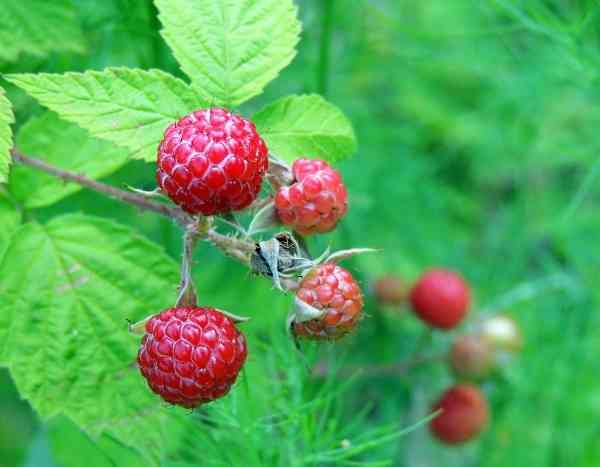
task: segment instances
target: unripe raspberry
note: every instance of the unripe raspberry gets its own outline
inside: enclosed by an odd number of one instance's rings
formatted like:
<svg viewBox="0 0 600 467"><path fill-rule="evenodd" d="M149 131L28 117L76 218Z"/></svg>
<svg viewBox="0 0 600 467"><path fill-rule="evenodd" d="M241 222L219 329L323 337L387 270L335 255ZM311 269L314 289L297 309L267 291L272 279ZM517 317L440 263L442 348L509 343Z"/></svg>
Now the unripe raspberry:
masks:
<svg viewBox="0 0 600 467"><path fill-rule="evenodd" d="M303 235L310 235L316 233L325 233L334 229L338 221L347 213L347 192L339 174L325 162L321 160L300 159L295 161L292 167L294 181L291 185L280 188L275 198L275 205L278 216L282 223L289 226L297 232Z"/></svg>
<svg viewBox="0 0 600 467"><path fill-rule="evenodd" d="M304 277L297 292L298 299L319 310L327 310L321 318L303 322L294 322L293 329L296 336L315 340L336 340L347 334L354 329L361 316L363 305L363 297L359 286L348 271L333 263L328 263L316 267Z"/></svg>
<svg viewBox="0 0 600 467"><path fill-rule="evenodd" d="M449 358L450 365L455 375L461 378L475 380L483 378L489 374L494 365L494 353L489 344L478 335L465 335L459 336L455 339L450 351Z"/></svg>
<svg viewBox="0 0 600 467"><path fill-rule="evenodd" d="M375 281L373 285L373 293L378 303L382 305L398 306L404 303L408 297L409 287L401 278L393 275L386 275Z"/></svg>
<svg viewBox="0 0 600 467"><path fill-rule="evenodd" d="M480 332L483 339L487 342L494 348L501 351L515 353L521 351L524 343L523 335L517 322L509 316L501 314L492 317L486 320L482 323Z"/></svg>
<svg viewBox="0 0 600 467"><path fill-rule="evenodd" d="M479 434L488 422L489 412L487 401L485 397L477 387L465 384L460 384L452 387L442 394L441 398L433 405L432 412L443 410L430 423L430 432L441 441L448 444L461 444L470 440Z"/></svg>
<svg viewBox="0 0 600 467"><path fill-rule="evenodd" d="M422 275L411 291L410 298L412 308L419 318L433 327L444 329L448 329L457 325L467 314L470 303L470 292L468 286L459 274L445 269L431 269Z"/></svg>
<svg viewBox="0 0 600 467"><path fill-rule="evenodd" d="M254 124L240 116L231 113L221 108L212 108L196 111L189 114L167 128L158 150L157 165L157 181L160 188L177 204L190 213L208 215L221 214L246 208L255 200L261 188L262 179L268 168L268 149L257 132Z"/></svg>
<svg viewBox="0 0 600 467"><path fill-rule="evenodd" d="M246 341L244 335L240 333L231 319L214 308L183 307L168 309L152 317L145 325L146 333L142 339L142 343L138 353L137 361L141 372L151 389L169 403L188 408L193 408L221 397L228 393L245 361L247 354Z"/></svg>

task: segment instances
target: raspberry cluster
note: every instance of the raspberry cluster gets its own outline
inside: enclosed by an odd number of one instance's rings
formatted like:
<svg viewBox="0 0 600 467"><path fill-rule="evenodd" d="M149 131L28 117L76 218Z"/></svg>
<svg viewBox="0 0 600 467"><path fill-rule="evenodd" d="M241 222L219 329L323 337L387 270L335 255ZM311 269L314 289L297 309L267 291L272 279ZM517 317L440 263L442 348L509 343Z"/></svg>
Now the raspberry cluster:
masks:
<svg viewBox="0 0 600 467"><path fill-rule="evenodd" d="M360 288L349 272L343 268L333 263L326 263L315 268L307 274L301 283L297 293L297 298L319 310L327 310L321 318L303 322L294 322L293 331L296 336L316 340L336 340L347 334L354 329L360 318L364 302Z"/></svg>
<svg viewBox="0 0 600 467"><path fill-rule="evenodd" d="M291 185L280 188L275 198L275 205L279 218L283 224L287 225L302 235L310 235L316 233L325 233L334 229L339 221L347 211L347 192L340 175L325 162L321 160L299 159L293 163L292 169L294 181Z"/></svg>
<svg viewBox="0 0 600 467"><path fill-rule="evenodd" d="M504 313L482 319L469 333L455 336L447 355L447 364L456 382L453 386L445 390L432 407L432 411L442 411L430 423L431 434L444 443L452 445L462 444L475 438L485 427L490 416L490 411L484 392L472 383L478 383L500 369L510 356L520 351L523 345L523 337L517 322ZM410 288L408 304L417 317L428 326L445 331L455 328L467 317L471 303L471 289L467 281L458 273L441 267L435 267L424 272ZM398 276L384 275L373 284L372 293L380 305L400 305L407 289L403 281Z"/></svg>
<svg viewBox="0 0 600 467"><path fill-rule="evenodd" d="M193 408L223 396L228 393L246 359L247 350L245 337L240 333L231 319L214 308L181 307L168 309L154 316L146 323L145 330L137 360L141 372L151 389L169 403L189 408Z"/></svg>
<svg viewBox="0 0 600 467"><path fill-rule="evenodd" d="M157 151L157 183L162 192L189 214L218 215L246 209L256 200L269 167L269 156L267 147L251 122L222 108L208 108L192 112L167 128ZM169 403L191 408L224 396L234 383L247 355L246 341L231 319L215 309L180 306L160 312L147 322L137 360L141 372L151 389ZM292 166L293 181L287 186L280 186L291 178L286 175L282 183L272 174L278 188L273 204L280 221L303 235L330 232L347 210L347 192L339 174L322 160L298 159ZM293 323L293 331L297 336L314 339L338 339L352 330L360 319L363 303L361 291L349 272L334 264L321 264L310 270L301 283L297 298L324 313L319 319ZM313 267L315 262L297 247L292 255L278 242L273 258L259 250L258 260L263 270L283 272L283 264L306 264Z"/></svg>
<svg viewBox="0 0 600 467"><path fill-rule="evenodd" d="M261 184L268 167L268 151L266 145L257 132L254 124L240 116L231 113L221 108L213 108L193 112L167 128L158 150L156 177L159 187L177 204L190 213L208 215L221 214L246 208L255 200L261 188Z"/></svg>

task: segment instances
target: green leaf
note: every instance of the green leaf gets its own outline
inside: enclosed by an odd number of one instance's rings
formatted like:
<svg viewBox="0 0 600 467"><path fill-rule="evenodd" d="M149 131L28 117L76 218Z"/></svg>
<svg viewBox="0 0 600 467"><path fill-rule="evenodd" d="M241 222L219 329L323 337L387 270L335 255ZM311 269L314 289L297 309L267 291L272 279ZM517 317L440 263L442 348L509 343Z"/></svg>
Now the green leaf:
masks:
<svg viewBox="0 0 600 467"><path fill-rule="evenodd" d="M49 422L48 435L54 460L64 467L80 467L83 458L87 467L106 467L143 465L143 460L139 454L109 436L104 435L96 439L91 439L86 433L81 431L75 424L65 417L60 417ZM78 446L75 451L72 446Z"/></svg>
<svg viewBox="0 0 600 467"><path fill-rule="evenodd" d="M11 160L10 150L12 147L12 135L11 124L14 123L14 117L10 101L5 97L5 92L1 86L0 89L0 183L4 183L6 181ZM2 44L1 39L0 44Z"/></svg>
<svg viewBox="0 0 600 467"><path fill-rule="evenodd" d="M162 33L184 71L190 78L195 89L208 101L217 105L235 106L261 93L264 88L284 68L291 62L296 52L295 47L299 39L300 24L297 18L297 10L292 0L154 0L160 12L160 19L164 27Z"/></svg>
<svg viewBox="0 0 600 467"><path fill-rule="evenodd" d="M43 417L65 414L92 436L109 435L157 460L163 453L165 430L172 432L186 413L166 409L146 386L135 365L136 352L140 339L128 333L126 319L139 320L168 306L173 301L178 279L177 265L159 247L127 228L107 221L80 215L70 215L56 218L46 225L26 224L14 236L0 264L0 363L7 364L19 391Z"/></svg>
<svg viewBox="0 0 600 467"><path fill-rule="evenodd" d="M0 0L0 59L13 62L21 52L42 57L53 51L83 52L85 48L84 38L79 24L75 7L71 0L29 0L25 1L11 0Z"/></svg>
<svg viewBox="0 0 600 467"><path fill-rule="evenodd" d="M21 214L14 203L8 196L0 190L0 258L12 234L17 229L21 222Z"/></svg>
<svg viewBox="0 0 600 467"><path fill-rule="evenodd" d="M7 80L23 89L42 104L57 113L66 120L77 124L95 136L112 142L131 151L132 157L152 161L156 160L156 149L168 125L195 109L204 105L192 90L182 81L160 70L145 71L136 69L120 68L110 68L103 71L88 71L84 73L50 74L16 74L4 76Z"/></svg>
<svg viewBox="0 0 600 467"><path fill-rule="evenodd" d="M88 132L75 125L62 121L55 113L47 112L41 116L30 119L19 131L16 138L17 148L26 154L30 154L55 166L95 179L109 175L122 166L128 158L127 150L117 147L111 143L91 137ZM52 204L81 189L79 185L65 182L57 178L21 165L17 165L11 170L10 183L10 192L27 208L37 208Z"/></svg>
<svg viewBox="0 0 600 467"><path fill-rule="evenodd" d="M253 120L272 153L281 158L292 161L299 157L320 158L330 162L334 162L346 158L356 151L356 141L353 129L351 124L342 111L318 95L301 95L282 98L267 106L254 115Z"/></svg>

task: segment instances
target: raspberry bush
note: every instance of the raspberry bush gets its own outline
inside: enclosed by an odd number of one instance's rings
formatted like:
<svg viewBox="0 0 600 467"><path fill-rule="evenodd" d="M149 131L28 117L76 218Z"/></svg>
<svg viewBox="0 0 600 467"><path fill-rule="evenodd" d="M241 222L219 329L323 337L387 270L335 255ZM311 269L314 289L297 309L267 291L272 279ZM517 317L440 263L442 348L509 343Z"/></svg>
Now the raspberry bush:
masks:
<svg viewBox="0 0 600 467"><path fill-rule="evenodd" d="M343 2L332 0L26 0L0 0L0 420L0 464L10 466L283 466L376 465L583 466L598 464L594 366L597 340L595 268L597 120L595 76L600 39L594 2L531 1L527 2Z"/></svg>
<svg viewBox="0 0 600 467"><path fill-rule="evenodd" d="M229 28L227 16L240 14L245 2L228 2L223 15L206 12L211 1L156 0L163 36L189 79L189 83L161 70L110 67L101 71L5 75L5 80L28 93L50 111L25 124L13 145L11 124L14 120L11 102L0 92L0 181L7 180L9 162L15 163L7 204L16 199L27 209L50 206L83 187L165 217L180 226L182 243L179 273L163 250L118 223L83 214L57 217L44 224L24 223L16 215L10 227L15 231L3 252L3 275L19 257L30 266L4 280L0 286L9 325L29 329L27 336L52 342L52 351L39 354L2 352L19 389L43 417L59 413L94 437L111 437L145 459L144 463L161 464L170 448L162 439L162 425L194 432L197 421L181 419L179 414L163 410L159 399L190 410L226 396L234 387L251 348L243 334L245 318L198 303L194 250L205 240L261 277L267 277L280 291L295 296L296 307L278 317L291 337L340 338L358 325L363 303L359 284L335 262L366 250L354 249L313 256L302 235L331 232L349 209L348 193L339 173L329 164L353 154L356 145L352 126L339 109L318 95L283 97L252 115L243 115L236 107L258 94L294 57L300 27L293 1L259 0L240 21L240 33L221 34ZM130 157L155 164L156 187L124 189L95 181L123 166ZM33 371L32 364L52 369L53 379ZM143 336L136 356L133 352L135 334ZM47 310L47 314L30 321L32 310ZM138 424L129 422L140 413L149 413ZM5 338L12 334L4 324L0 331ZM74 151L77 156L54 163ZM322 277L323 284L313 284L313 277ZM316 285L314 301L307 292ZM45 183L31 169L44 173ZM97 399L107 402L95 411ZM298 113L307 123L299 124Z"/></svg>

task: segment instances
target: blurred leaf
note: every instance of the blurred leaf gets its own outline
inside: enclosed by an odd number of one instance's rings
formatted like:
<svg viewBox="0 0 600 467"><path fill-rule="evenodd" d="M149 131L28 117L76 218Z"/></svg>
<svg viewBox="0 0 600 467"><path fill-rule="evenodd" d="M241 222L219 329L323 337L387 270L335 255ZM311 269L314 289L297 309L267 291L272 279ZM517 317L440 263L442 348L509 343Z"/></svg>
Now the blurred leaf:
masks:
<svg viewBox="0 0 600 467"><path fill-rule="evenodd" d="M11 160L10 152L9 152L12 147L12 134L11 125L14 121L14 117L11 104L5 95L4 89L0 86L0 183L4 183L6 181Z"/></svg>
<svg viewBox="0 0 600 467"><path fill-rule="evenodd" d="M77 124L98 138L102 138L131 150L133 158L155 161L156 149L167 126L202 104L194 92L182 81L160 70L144 70L121 68L110 68L101 72L95 71L88 71L84 73L48 74L12 74L4 78L23 89L43 105L54 111L66 120Z"/></svg>
<svg viewBox="0 0 600 467"><path fill-rule="evenodd" d="M18 227L21 222L21 214L14 203L8 196L0 190L0 254L3 252L12 234Z"/></svg>
<svg viewBox="0 0 600 467"><path fill-rule="evenodd" d="M111 174L122 166L128 158L127 150L117 147L111 143L91 137L86 131L75 125L61 120L55 113L47 112L41 116L33 118L19 130L16 140L18 148L25 153L50 163L60 168L95 179ZM24 166L15 166L11 172L10 183L10 192L27 208L37 208L52 204L71 194L81 190L82 186L65 182L60 179Z"/></svg>
<svg viewBox="0 0 600 467"><path fill-rule="evenodd" d="M54 0L50 3L46 0L29 0L25 1L13 0L0 0L0 59L11 61L15 60L21 52L37 56L44 56L53 51L60 51L83 52L85 48L84 38L78 20L73 2L69 0Z"/></svg>
<svg viewBox="0 0 600 467"><path fill-rule="evenodd" d="M17 464L23 467L58 467L51 456L47 430L43 428L38 430L28 448L27 454L26 458L22 464Z"/></svg>
<svg viewBox="0 0 600 467"><path fill-rule="evenodd" d="M27 224L19 230L0 264L0 297L0 361L8 365L19 391L44 418L64 413L93 436L109 435L136 449L149 458L158 459L165 449L167 432L177 433L172 423L177 424L182 413L166 410L149 390L134 365L139 339L129 334L125 319L138 320L167 306L172 299L178 279L177 266L162 250L130 229L107 221L79 215L56 217L47 225Z"/></svg>
<svg viewBox="0 0 600 467"><path fill-rule="evenodd" d="M290 96L280 99L264 108L254 115L253 119L261 135L266 141L269 148L275 155L291 162L299 157L320 158L330 162L338 161L349 156L356 151L356 141L353 129L351 124L342 111L318 95L306 95L302 96Z"/></svg>
<svg viewBox="0 0 600 467"><path fill-rule="evenodd" d="M155 19L156 12L150 0L77 0L77 6L84 28L89 50L96 53L87 54L79 61L77 70L96 69L102 69L109 66L123 66L146 69L157 68L170 71L164 67L164 63L156 61L164 55L170 56L170 52L160 37Z"/></svg>
<svg viewBox="0 0 600 467"><path fill-rule="evenodd" d="M193 87L211 104L233 106L238 105L256 95L288 65L296 54L295 47L299 39L300 25L296 16L296 8L291 0L242 0L238 1L198 0L193 2L186 0L154 0L160 12L160 19L164 27L162 33L184 71L191 78Z"/></svg>
<svg viewBox="0 0 600 467"><path fill-rule="evenodd" d="M14 466L21 465L28 451L28 444L31 444L31 439L34 435L37 422L35 415L26 402L20 400L17 390L12 382L8 371L4 368L0 368L0 413L3 420L9 420L11 423L0 423L0 457L4 466ZM0 257L4 254L0 251Z"/></svg>
<svg viewBox="0 0 600 467"><path fill-rule="evenodd" d="M107 435L103 435L96 439L92 439L78 428L75 424L65 417L60 417L50 422L48 435L54 460L64 467L80 467L83 458L87 467L112 467L116 465L125 467L143 465L144 461L142 457L134 451ZM75 451L72 446L78 446Z"/></svg>

